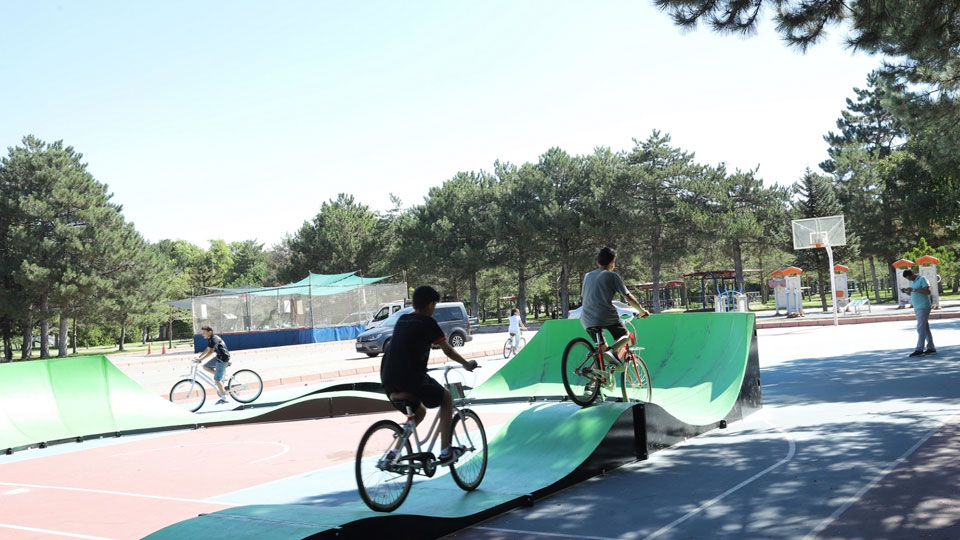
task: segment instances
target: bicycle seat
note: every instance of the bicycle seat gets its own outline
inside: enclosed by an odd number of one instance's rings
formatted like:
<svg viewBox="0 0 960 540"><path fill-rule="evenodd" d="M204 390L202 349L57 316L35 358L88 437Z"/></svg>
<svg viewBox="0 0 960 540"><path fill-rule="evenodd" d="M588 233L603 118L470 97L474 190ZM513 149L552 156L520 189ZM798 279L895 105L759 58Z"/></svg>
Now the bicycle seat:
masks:
<svg viewBox="0 0 960 540"><path fill-rule="evenodd" d="M603 336L603 330L606 328L599 326L594 326L592 327L588 327L584 330L593 338L593 340L597 343L604 341Z"/></svg>
<svg viewBox="0 0 960 540"><path fill-rule="evenodd" d="M416 400L402 399L390 399L390 400L394 407L404 414L408 414L408 406L410 411L416 412L420 405L420 401Z"/></svg>

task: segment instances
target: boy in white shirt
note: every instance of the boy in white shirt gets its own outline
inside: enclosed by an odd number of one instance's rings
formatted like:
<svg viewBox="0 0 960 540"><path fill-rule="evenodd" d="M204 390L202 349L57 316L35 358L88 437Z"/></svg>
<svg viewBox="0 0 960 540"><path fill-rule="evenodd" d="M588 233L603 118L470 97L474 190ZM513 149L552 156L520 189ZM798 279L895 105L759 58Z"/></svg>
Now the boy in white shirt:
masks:
<svg viewBox="0 0 960 540"><path fill-rule="evenodd" d="M511 315L509 318L509 326L508 331L514 342L514 351L520 346L520 329L527 330L529 329L521 322L518 308L512 308Z"/></svg>

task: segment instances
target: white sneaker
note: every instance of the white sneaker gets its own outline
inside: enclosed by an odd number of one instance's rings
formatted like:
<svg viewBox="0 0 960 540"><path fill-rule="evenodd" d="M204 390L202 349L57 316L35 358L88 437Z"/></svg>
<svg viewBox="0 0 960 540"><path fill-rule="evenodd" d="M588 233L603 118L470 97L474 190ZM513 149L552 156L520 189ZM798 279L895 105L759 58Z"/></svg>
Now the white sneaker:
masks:
<svg viewBox="0 0 960 540"><path fill-rule="evenodd" d="M622 368L623 362L614 355L611 351L607 350L604 354L605 359L610 366L613 366L618 368Z"/></svg>
<svg viewBox="0 0 960 540"><path fill-rule="evenodd" d="M216 405L227 404L228 402L226 396L221 396L219 400L215 403Z"/></svg>

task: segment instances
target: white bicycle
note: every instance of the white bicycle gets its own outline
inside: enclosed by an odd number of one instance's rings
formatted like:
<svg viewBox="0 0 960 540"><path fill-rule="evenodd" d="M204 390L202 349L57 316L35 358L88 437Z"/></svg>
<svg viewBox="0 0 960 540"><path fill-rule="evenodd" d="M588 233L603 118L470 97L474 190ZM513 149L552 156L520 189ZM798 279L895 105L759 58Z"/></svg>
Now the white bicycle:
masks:
<svg viewBox="0 0 960 540"><path fill-rule="evenodd" d="M356 457L355 475L360 497L373 511L391 512L400 506L410 492L414 474L432 478L440 466L433 450L440 438L439 411L425 437L420 439L414 418L414 408L419 403L406 400L394 400L406 408L406 421L401 425L391 420L381 420L372 425L361 438ZM456 463L448 465L453 479L463 491L473 491L480 485L485 473L488 455L486 434L479 417L474 411L462 407L467 401L463 396L463 384L449 382L448 375L453 366L432 368L427 371L443 370L444 384L454 397L452 428L452 443L467 450ZM429 447L421 446L429 440Z"/></svg>
<svg viewBox="0 0 960 540"><path fill-rule="evenodd" d="M519 334L518 344L515 345L515 339L512 334L508 337L504 345L503 353L504 359L509 359L511 355L517 354L526 344L526 340L523 336L522 330Z"/></svg>
<svg viewBox="0 0 960 540"><path fill-rule="evenodd" d="M191 412L195 412L202 407L206 399L206 389L197 379L204 381L212 387L216 389L216 384L212 377L205 371L200 369L201 365L198 360L193 360L192 374L174 384L169 394L170 401ZM253 402L262 394L263 384L261 377L251 369L240 369L231 375L224 386L228 394L235 400L244 404Z"/></svg>

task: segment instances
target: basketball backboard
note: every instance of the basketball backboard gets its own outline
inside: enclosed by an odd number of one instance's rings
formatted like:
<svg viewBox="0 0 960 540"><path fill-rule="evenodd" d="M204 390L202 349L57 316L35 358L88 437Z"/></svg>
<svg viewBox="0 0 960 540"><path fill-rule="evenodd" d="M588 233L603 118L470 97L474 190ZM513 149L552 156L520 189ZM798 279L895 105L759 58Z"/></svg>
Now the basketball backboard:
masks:
<svg viewBox="0 0 960 540"><path fill-rule="evenodd" d="M794 250L822 247L826 245L833 246L841 246L846 244L844 215L792 220Z"/></svg>

